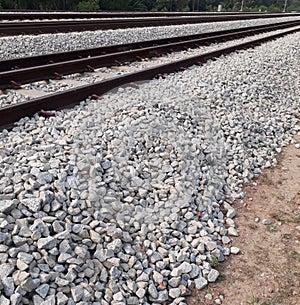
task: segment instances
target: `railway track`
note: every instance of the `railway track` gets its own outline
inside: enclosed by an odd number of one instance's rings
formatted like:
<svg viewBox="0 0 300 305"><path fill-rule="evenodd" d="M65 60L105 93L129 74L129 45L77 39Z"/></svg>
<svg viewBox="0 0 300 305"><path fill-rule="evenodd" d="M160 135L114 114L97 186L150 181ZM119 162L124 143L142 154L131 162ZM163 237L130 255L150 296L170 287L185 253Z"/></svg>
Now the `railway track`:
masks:
<svg viewBox="0 0 300 305"><path fill-rule="evenodd" d="M191 16L161 17L145 18L129 18L111 19L87 20L47 21L39 22L38 27L36 22L31 21L29 22L16 22L0 23L0 36L29 35L47 33L57 33L77 31L92 31L97 30L120 29L139 27L164 26L172 25L191 24L214 22L232 21L239 20L246 20L262 18L269 18L288 17L284 14L252 14L238 15L240 14L232 15L219 15ZM287 16L294 16L292 13ZM295 16L299 16L299 14L295 14Z"/></svg>
<svg viewBox="0 0 300 305"><path fill-rule="evenodd" d="M300 30L299 23L293 23L293 28L285 30L279 33L269 35L265 37L246 42L234 44L233 46L222 48L209 52L179 60L158 65L149 68L118 76L77 87L58 93L48 95L35 98L26 102L0 108L0 115L1 119L0 126L5 127L10 127L17 120L25 116L31 116L42 109L61 109L78 103L89 96L96 98L114 88L133 82L144 80L149 80L160 75L184 69L192 65L198 65L208 60L234 51L252 47L265 41L277 38L287 34ZM116 58L123 56L124 61L136 60L136 57L142 55L148 57L151 52L156 53L159 49L163 52L169 51L177 46L188 48L184 45L187 43L195 46L199 46L199 39L192 39L187 42L172 42L172 46L164 44L156 46L128 51L98 56L95 62L102 58L107 66L109 56L110 58L110 65L115 64ZM226 36L228 40L247 34L256 34L260 31L271 30L269 26L262 29L255 29L236 32L232 34L215 35L210 38L202 38L202 43L207 42L211 39L210 42L223 41ZM84 64L86 70L86 65L88 61L94 59L87 58L76 60ZM68 62L68 69L73 69L72 65L77 61L73 60ZM45 69L45 65L33 69ZM27 72L31 68L19 69ZM59 63L51 65L64 65L67 63ZM1 72L0 80L2 80L2 75L6 72ZM287 27L288 25L281 24L280 26ZM16 70L10 73L15 73L20 72ZM32 73L32 77L36 77Z"/></svg>
<svg viewBox="0 0 300 305"><path fill-rule="evenodd" d="M277 30L299 25L300 21L296 22L285 22L277 24L258 26L247 28L214 32L188 36L157 40L148 41L89 49L38 56L0 61L0 89L15 88L20 88L22 84L33 82L45 79L61 79L65 75L75 73L92 72L99 67L119 65L123 62L132 62L143 58L156 57L165 53L183 50L190 48L195 48L212 43L221 42L269 31Z"/></svg>
<svg viewBox="0 0 300 305"><path fill-rule="evenodd" d="M96 12L92 13L90 12L86 13L74 12L36 12L0 12L0 20L41 20L48 19L46 20L57 19L76 19L105 18L117 18L158 17L190 16L245 16L249 15L266 16L266 13L256 12L258 13L250 12L185 12ZM293 16L297 14L291 13L286 14L280 13L275 13L267 15L271 17L273 16L278 17L285 16Z"/></svg>

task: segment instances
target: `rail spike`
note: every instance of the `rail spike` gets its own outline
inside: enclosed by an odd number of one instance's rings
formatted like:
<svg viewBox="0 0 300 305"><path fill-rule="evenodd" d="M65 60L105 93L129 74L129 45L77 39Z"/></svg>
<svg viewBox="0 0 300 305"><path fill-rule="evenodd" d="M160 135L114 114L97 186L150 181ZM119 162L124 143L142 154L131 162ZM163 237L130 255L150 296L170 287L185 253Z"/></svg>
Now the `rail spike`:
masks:
<svg viewBox="0 0 300 305"><path fill-rule="evenodd" d="M87 65L88 72L94 72L95 70L95 68L89 65Z"/></svg>
<svg viewBox="0 0 300 305"><path fill-rule="evenodd" d="M60 80L63 79L63 75L59 73L55 72L54 73L54 77L56 80Z"/></svg>
<svg viewBox="0 0 300 305"><path fill-rule="evenodd" d="M12 89L16 89L14 90L19 89L20 89L22 85L19 83L12 80L10 82Z"/></svg>
<svg viewBox="0 0 300 305"><path fill-rule="evenodd" d="M117 66L121 66L122 65L120 61L116 60L114 60L114 64Z"/></svg>
<svg viewBox="0 0 300 305"><path fill-rule="evenodd" d="M46 118L53 117L55 116L55 113L43 110L42 108L39 112L39 115Z"/></svg>

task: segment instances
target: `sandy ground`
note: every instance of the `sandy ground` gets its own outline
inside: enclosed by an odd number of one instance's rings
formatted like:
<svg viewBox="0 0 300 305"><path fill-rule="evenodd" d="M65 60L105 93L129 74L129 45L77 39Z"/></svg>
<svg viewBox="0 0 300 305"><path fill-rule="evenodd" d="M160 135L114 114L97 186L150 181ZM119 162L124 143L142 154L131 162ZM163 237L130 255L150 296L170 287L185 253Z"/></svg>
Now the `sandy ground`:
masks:
<svg viewBox="0 0 300 305"><path fill-rule="evenodd" d="M265 170L258 178L245 188L245 198L240 202L234 204L237 214L235 222L241 235L233 240L233 245L242 249L239 254L230 256L227 260L216 267L220 272L220 276L216 283L211 284L201 291L193 291L192 296L188 298L188 305L207 305L211 304L238 305L256 304L261 305L300 305L300 150L291 145L283 150L279 157L279 165L275 168ZM262 223L263 219L271 220L272 224L266 225ZM296 138L300 142L300 137Z"/></svg>

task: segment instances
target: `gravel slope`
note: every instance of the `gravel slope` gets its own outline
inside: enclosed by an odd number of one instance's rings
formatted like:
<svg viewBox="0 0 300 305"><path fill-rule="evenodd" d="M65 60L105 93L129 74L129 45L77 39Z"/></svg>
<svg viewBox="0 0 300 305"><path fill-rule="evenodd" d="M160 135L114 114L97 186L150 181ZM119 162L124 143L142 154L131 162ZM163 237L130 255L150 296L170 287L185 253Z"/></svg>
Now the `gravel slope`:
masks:
<svg viewBox="0 0 300 305"><path fill-rule="evenodd" d="M168 300L174 304L185 304L184 297L191 287L201 288L218 279L219 273L213 267L217 261L223 261L226 255L239 253L239 249L231 245L232 237L238 235L234 222L235 211L229 203L234 199L243 197L242 184L260 173L261 169L277 164L275 156L299 129L297 117L299 113L299 64L300 34L296 33L262 45L254 49L235 53L198 67L141 85L139 89L121 88L115 93L106 94L100 101L86 101L74 109L57 112L55 117L47 119L38 116L22 119L12 131L3 131L0 135L0 280L0 304L162 304Z"/></svg>

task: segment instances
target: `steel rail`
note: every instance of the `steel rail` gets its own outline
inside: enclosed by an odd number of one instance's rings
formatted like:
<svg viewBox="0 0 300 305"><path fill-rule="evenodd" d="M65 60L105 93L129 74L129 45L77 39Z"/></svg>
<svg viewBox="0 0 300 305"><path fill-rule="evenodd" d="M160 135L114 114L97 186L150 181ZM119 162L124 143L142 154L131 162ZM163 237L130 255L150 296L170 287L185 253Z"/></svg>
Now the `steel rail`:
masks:
<svg viewBox="0 0 300 305"><path fill-rule="evenodd" d="M210 37L189 40L165 44L163 39L163 44L159 44L154 46L139 48L142 44L143 47L143 42L137 43L137 49L115 52L110 54L95 56L88 58L78 59L33 67L2 72L0 72L0 89L6 89L11 87L15 88L19 87L23 84L37 81L45 79L62 78L63 75L85 72L90 72L97 68L103 67L107 67L125 62L130 62L140 60L141 58L158 56L165 53L179 51L189 48L193 48L213 42L226 41L233 39L256 34L263 32L276 30L284 25L279 26L275 25L252 30L246 29L242 31L235 31L232 33L220 35L213 35ZM284 27L288 27L300 25L300 21L289 24L285 24Z"/></svg>
<svg viewBox="0 0 300 305"><path fill-rule="evenodd" d="M263 18L273 18L277 16L274 14L268 15L248 14L246 15L217 15L211 16L173 17L141 18L130 19L94 20L66 21L53 21L39 22L37 27L37 22L18 22L0 23L0 36L34 34L67 32L76 31L99 30L116 29L138 27L163 26L173 25L192 24L214 22L218 22L240 20L245 20ZM280 14L280 17L287 17L283 14Z"/></svg>
<svg viewBox="0 0 300 305"><path fill-rule="evenodd" d="M50 20L53 19L78 19L101 18L121 18L144 17L154 17L161 16L165 17L184 16L203 16L226 15L239 15L239 16L252 14L261 15L266 15L265 13L259 12L118 12L89 12L85 13L73 12L34 12L10 12L2 11L0 14L0 20L39 20L46 19ZM294 16L294 13L285 13L284 16ZM275 13L276 16L280 16L284 13ZM268 15L273 15L272 13Z"/></svg>
<svg viewBox="0 0 300 305"><path fill-rule="evenodd" d="M96 48L80 49L72 51L54 53L42 55L9 59L0 61L0 72L31 67L39 65L44 65L82 58L84 58L129 50L133 49L149 47L151 46L184 41L204 38L213 36L222 35L248 30L260 30L267 29L272 26L277 26L277 29L285 28L290 25L297 24L299 21L284 21L286 22L281 22L264 25L255 26L226 30L196 34L192 35L173 37L155 40L151 40L139 42L106 46Z"/></svg>
<svg viewBox="0 0 300 305"><path fill-rule="evenodd" d="M225 55L229 53L258 45L264 42L284 36L284 35L296 32L300 30L299 27L282 32L248 42L237 44L233 46L219 49L215 51L205 53L185 59L176 61L151 68L128 74L97 82L91 85L86 85L55 94L51 94L40 98L33 99L29 101L10 106L0 108L0 124L1 128L11 128L15 122L23 117L30 117L42 109L47 110L60 109L73 106L81 102L89 96L96 95L101 95L109 91L114 88L133 82L145 80L150 80L158 75L175 72L186 68L196 64L201 64L209 59L213 59L221 55Z"/></svg>

